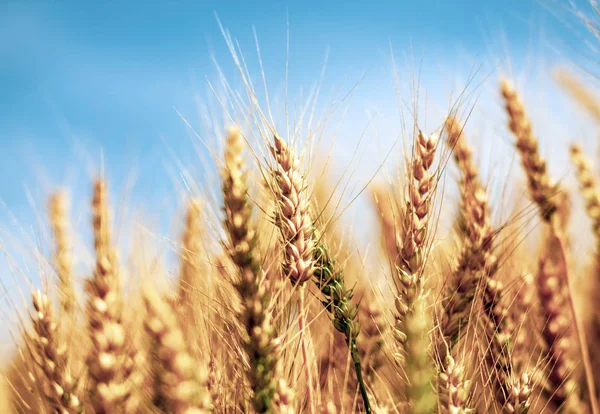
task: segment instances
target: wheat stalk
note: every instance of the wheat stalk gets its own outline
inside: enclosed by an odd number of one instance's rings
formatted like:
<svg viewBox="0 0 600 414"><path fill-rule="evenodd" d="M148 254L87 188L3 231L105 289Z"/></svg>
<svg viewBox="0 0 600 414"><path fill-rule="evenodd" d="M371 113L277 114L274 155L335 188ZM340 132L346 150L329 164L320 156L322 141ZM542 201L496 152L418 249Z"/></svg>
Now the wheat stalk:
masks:
<svg viewBox="0 0 600 414"><path fill-rule="evenodd" d="M410 404L410 412L414 414L430 414L437 403L436 398L432 384L434 379L432 361L429 354L430 342L429 332L430 330L430 325L429 315L426 308L425 298L422 294L414 298L412 311L407 316L404 323L406 335L406 340L404 346L406 353L406 374L408 382L407 387L407 392Z"/></svg>
<svg viewBox="0 0 600 414"><path fill-rule="evenodd" d="M317 247L315 254L314 282L324 296L322 303L331 316L333 325L336 330L344 335L346 343L350 351L350 355L354 365L360 392L364 404L364 408L367 413L371 413L371 408L368 394L362 373L361 358L357 342L360 331L360 324L358 318L358 306L352 303L354 292L346 287L342 273L338 268L336 262L330 255L326 243L322 242Z"/></svg>

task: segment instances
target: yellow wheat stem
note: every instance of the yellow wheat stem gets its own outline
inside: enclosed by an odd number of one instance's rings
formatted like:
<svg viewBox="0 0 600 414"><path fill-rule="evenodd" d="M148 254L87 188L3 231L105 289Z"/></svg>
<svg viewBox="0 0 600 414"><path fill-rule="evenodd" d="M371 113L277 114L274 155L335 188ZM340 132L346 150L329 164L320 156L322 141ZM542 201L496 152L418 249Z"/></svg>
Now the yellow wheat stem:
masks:
<svg viewBox="0 0 600 414"><path fill-rule="evenodd" d="M198 285L200 276L199 261L201 251L202 243L200 232L201 228L202 214L201 205L199 200L192 199L189 202L187 210L185 228L182 240L181 259L181 266L178 290L178 301L183 307L189 311L192 299L191 298L194 289L198 289Z"/></svg>

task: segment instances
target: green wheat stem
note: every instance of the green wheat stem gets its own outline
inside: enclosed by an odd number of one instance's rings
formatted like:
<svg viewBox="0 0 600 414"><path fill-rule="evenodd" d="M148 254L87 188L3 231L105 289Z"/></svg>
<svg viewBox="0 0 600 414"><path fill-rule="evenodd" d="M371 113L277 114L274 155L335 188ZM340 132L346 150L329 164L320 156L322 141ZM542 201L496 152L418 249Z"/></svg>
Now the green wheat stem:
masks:
<svg viewBox="0 0 600 414"><path fill-rule="evenodd" d="M354 363L356 373L360 392L362 397L366 412L371 414L371 409L367 391L362 375L362 369L360 357L357 345L357 341L356 338L352 338L349 343L349 345L351 352L351 356Z"/></svg>
<svg viewBox="0 0 600 414"><path fill-rule="evenodd" d="M369 414L372 412L366 387L362 374L362 367L357 342L357 338L360 332L360 325L357 319L358 310L358 306L351 303L353 296L353 289L347 289L344 282L343 275L336 267L335 260L330 257L328 249L325 243L321 242L315 250L315 268L313 281L325 297L322 303L325 308L333 317L332 321L335 329L345 335L346 344L349 348L355 369L360 392L364 404L365 412Z"/></svg>

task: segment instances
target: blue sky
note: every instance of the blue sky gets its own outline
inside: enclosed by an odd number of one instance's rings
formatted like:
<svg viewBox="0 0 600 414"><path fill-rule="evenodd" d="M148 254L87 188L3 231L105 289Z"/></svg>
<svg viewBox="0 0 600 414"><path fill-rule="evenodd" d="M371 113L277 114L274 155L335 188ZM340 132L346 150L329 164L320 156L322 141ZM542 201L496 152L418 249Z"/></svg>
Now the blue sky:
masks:
<svg viewBox="0 0 600 414"><path fill-rule="evenodd" d="M382 74L381 68L389 69L390 47L399 54L414 53L416 60L426 55L423 66L434 71L448 62L454 66L458 55L467 54L475 64L489 60L491 48L497 61L502 61L502 53L509 52L515 60L541 39L540 32L547 32L544 38L568 43L573 41L572 32L552 15L561 12L561 3L550 4L533 1L428 1L352 1L256 2L234 1L112 2L2 2L0 17L0 174L14 178L0 182L0 198L10 207L17 210L24 206L23 186L63 185L71 167L78 170L91 159L98 160L102 148L105 161L118 176L135 166L144 174L148 165L157 176L152 178L153 185L162 181L156 167L165 161L165 140L177 151L189 147L190 137L174 108L195 120L197 97L209 95L205 79L215 75L211 54L227 70L233 67L215 18L215 12L246 52L254 53L253 25L257 31L268 76L281 84L284 71L287 18L291 27L290 88L309 85L318 78L325 54L329 50L328 79L358 79L362 71L369 71L364 83L369 87L390 87L378 82ZM89 174L99 165L91 163Z"/></svg>
<svg viewBox="0 0 600 414"><path fill-rule="evenodd" d="M312 1L270 1L72 2L64 1L30 2L4 1L0 3L0 177L0 228L2 234L35 233L36 214L43 214L48 193L61 185L73 189L76 212L87 214L87 204L79 207L78 200L87 200L90 180L99 174L102 159L113 188L122 189L134 174L136 178L131 197L153 215L170 217L181 205L174 195L180 161L198 175L202 169L197 140L176 112L182 113L199 131L203 130L199 101L215 106L207 81L217 77L213 56L235 85L237 75L214 13L250 57L248 66L258 76L253 27L257 33L271 90L280 95L284 83L286 50L286 21L290 24L289 89L292 97L307 89L318 79L328 51L325 97L331 96L339 83L351 87L365 72L344 133L356 135L366 124L373 109L382 112L382 119L397 115L390 48L403 66L421 67L421 81L441 107L447 103L448 84L463 85L481 65L477 81L490 77L493 85L501 71L527 72L522 67L543 67L548 62L584 61L589 51L583 44L585 30L572 18L567 2L519 0L489 1ZM551 106L544 92L538 96ZM355 136L348 139L350 153ZM408 75L400 80L408 86Z"/></svg>

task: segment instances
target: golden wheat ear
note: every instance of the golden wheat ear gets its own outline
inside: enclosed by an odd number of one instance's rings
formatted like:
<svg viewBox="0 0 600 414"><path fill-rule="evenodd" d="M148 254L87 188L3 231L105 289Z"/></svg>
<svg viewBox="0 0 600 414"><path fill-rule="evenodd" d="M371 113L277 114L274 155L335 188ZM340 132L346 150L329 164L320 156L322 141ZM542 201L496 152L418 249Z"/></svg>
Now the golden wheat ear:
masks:
<svg viewBox="0 0 600 414"><path fill-rule="evenodd" d="M540 155L538 140L533 133L532 126L524 105L519 95L512 85L508 80L502 80L500 86L505 103L505 108L509 117L509 128L516 138L516 147L521 156L522 165L527 176L530 196L537 205L541 216L544 220L550 222L559 208L557 201L558 186L553 182L547 171L546 160Z"/></svg>
<svg viewBox="0 0 600 414"><path fill-rule="evenodd" d="M406 340L404 321L412 311L413 303L423 292L424 278L422 273L425 259L428 228L432 205L432 200L435 183L435 174L430 171L433 164L437 142L437 135L430 136L419 131L416 139L414 155L410 165L408 189L408 197L403 215L404 221L402 228L397 234L396 244L400 246L400 256L394 273L396 287L398 291L395 299L396 313L395 338L397 342L396 360L401 364L405 362L403 345Z"/></svg>
<svg viewBox="0 0 600 414"><path fill-rule="evenodd" d="M581 194L585 202L585 206L586 212L592 223L592 231L596 240L595 260L592 265L592 273L599 275L600 273L598 262L600 255L600 190L594 170L591 159L585 155L580 145L574 143L571 147L571 159L576 168L577 176L579 182ZM596 311L592 311L590 326L588 328L591 334L590 343L590 349L592 349L600 343L600 312ZM600 293L600 281L597 277L590 280L591 286L590 293L587 294L587 298L593 302L597 298ZM595 366L593 367L597 373L600 368L600 355L594 352L591 356ZM600 384L596 383L596 387L600 396Z"/></svg>
<svg viewBox="0 0 600 414"><path fill-rule="evenodd" d="M105 182L99 179L94 186L93 205L93 224L96 259L93 277L87 280L85 286L88 297L86 309L89 333L92 343L92 347L87 359L89 378L87 386L92 406L96 413L111 413L121 409L122 405L127 404L132 392L129 377L132 371L127 367L128 357L128 334L125 330L122 319L123 305L123 295L121 285L121 275L116 254L112 245L110 226L110 216Z"/></svg>
<svg viewBox="0 0 600 414"><path fill-rule="evenodd" d="M495 232L491 225L489 204L486 191L480 179L478 170L472 158L472 149L467 143L463 133L463 126L452 116L448 116L445 125L448 145L453 149L455 161L460 171L461 206L459 212L459 234L462 244L456 263L440 302L438 334L436 344L437 359L440 372L439 380L441 407L449 413L455 406L457 410L467 410L466 405L469 381L464 382L464 368L461 362L456 363L453 357L453 349L461 337L465 335L472 316L480 313L473 310L481 308L480 286L485 279L494 277L497 269L497 260L493 252ZM461 388L451 388L455 382Z"/></svg>
<svg viewBox="0 0 600 414"><path fill-rule="evenodd" d="M276 165L273 171L273 186L275 190L276 210L275 219L281 235L283 252L283 260L282 267L284 275L293 285L299 287L299 328L301 332L301 349L304 361L304 366L307 385L306 389L309 409L311 413L315 413L315 406L316 402L313 391L314 386L306 336L307 331L305 316L305 284L312 278L315 265L313 255L314 244L313 235L313 225L309 211L310 206L308 190L305 185L300 169L299 160L294 150L287 145L282 139L275 135L271 152L276 161Z"/></svg>
<svg viewBox="0 0 600 414"><path fill-rule="evenodd" d="M538 296L544 318L541 331L544 352L546 359L546 376L547 382L544 388L544 392L551 403L557 409L564 407L568 410L584 410L583 405L578 396L578 387L571 375L575 366L574 362L569 358L569 352L573 345L572 332L569 328L571 323L567 310L567 299L561 287L565 276L560 274L560 269L546 257L542 256L539 262L539 269L537 278Z"/></svg>
<svg viewBox="0 0 600 414"><path fill-rule="evenodd" d="M555 77L564 89L593 116L596 121L600 123L600 103L597 96L593 95L587 86L582 83L573 73L565 69L562 69L555 71Z"/></svg>
<svg viewBox="0 0 600 414"><path fill-rule="evenodd" d="M246 179L242 157L243 143L239 129L230 128L225 145L225 167L222 174L222 187L225 217L224 224L228 237L226 248L231 260L237 267L238 273L233 285L241 298L241 310L237 316L245 332L242 337L243 347L250 366L246 374L252 392L251 401L253 409L259 413L265 413L284 403L283 393L274 401L280 386L280 364L278 358L276 333L272 324L269 298L256 249L256 233L251 224L252 209L248 197Z"/></svg>
<svg viewBox="0 0 600 414"><path fill-rule="evenodd" d="M592 409L593 412L598 412L595 391L593 384L594 380L584 331L574 305L572 295L572 283L569 276L565 243L566 210L568 206L564 194L557 198L551 198L559 193L558 185L554 184L547 171L545 160L540 156L537 138L533 135L531 124L524 107L516 91L508 81L504 80L501 83L501 90L509 117L509 127L517 139L516 146L521 155L522 163L528 178L530 196L538 206L541 217L550 225L550 243L556 256L562 257L562 264L565 277L562 279L566 282L567 302L570 306L573 320L578 338L579 349L583 361Z"/></svg>
<svg viewBox="0 0 600 414"><path fill-rule="evenodd" d="M188 204L186 215L185 227L182 239L181 258L181 267L178 288L178 302L181 307L184 314L189 317L193 316L190 308L193 306L192 294L194 289L198 289L201 276L199 263L202 245L201 234L202 211L200 201L196 199L191 199Z"/></svg>
<svg viewBox="0 0 600 414"><path fill-rule="evenodd" d="M211 397L207 387L209 376L207 368L196 363L189 352L175 312L155 291L149 288L144 288L144 301L147 313L146 329L155 342L157 347L156 355L161 364L162 372L160 377L162 394L167 402L168 411L179 414L192 412L197 413L209 413L212 407Z"/></svg>
<svg viewBox="0 0 600 414"><path fill-rule="evenodd" d="M454 149L454 156L461 173L460 185L461 195L461 212L463 227L461 234L463 245L452 273L446 291L441 300L441 312L439 329L441 333L437 346L440 362L444 366L446 349L450 352L458 340L460 335L465 333L473 307L480 304L476 299L477 289L483 277L493 277L496 270L497 260L493 253L493 244L495 232L491 225L490 212L486 191L479 178L479 173L472 159L472 151L465 139L462 132L462 127L454 117L449 117L446 122L448 144Z"/></svg>
<svg viewBox="0 0 600 414"><path fill-rule="evenodd" d="M439 412L442 414L467 414L473 411L468 408L470 385L470 381L465 379L465 370L464 365L457 363L450 355L446 355L446 360L444 363L445 370L441 372L438 377L438 382L439 392L438 396L439 400Z"/></svg>
<svg viewBox="0 0 600 414"><path fill-rule="evenodd" d="M76 379L71 376L66 347L60 341L58 331L58 321L55 317L52 304L47 295L42 293L38 290L32 294L32 300L35 311L31 316L34 331L30 338L32 345L32 351L35 355L34 359L37 363L37 369L32 372L39 389L44 391L47 403L53 412L72 414L80 413L83 409L82 399L80 395Z"/></svg>
<svg viewBox="0 0 600 414"><path fill-rule="evenodd" d="M372 291L365 288L360 295L360 304L358 307L358 319L362 328L361 333L363 336L359 344L360 355L364 365L364 371L369 382L373 382L379 368L385 364L385 356L383 351L384 341L384 337L388 330L388 324L385 315Z"/></svg>
<svg viewBox="0 0 600 414"><path fill-rule="evenodd" d="M363 373L357 338L360 332L360 325L358 319L358 307L352 303L354 292L346 286L343 274L323 238L316 227L309 210L310 205L308 192L299 168L299 161L294 150L275 135L274 145L271 149L277 165L274 173L276 198L279 205L276 215L276 221L280 229L284 245L284 258L283 269L293 285L299 285L299 306L301 315L304 311L305 283L312 279L323 297L321 301L332 320L334 328L344 335L355 369L358 385L365 411L371 414L371 408L368 391L363 378ZM299 320L301 332L305 330L304 316L300 316ZM310 379L309 370L306 375L311 384ZM303 348L303 354L307 351Z"/></svg>
<svg viewBox="0 0 600 414"><path fill-rule="evenodd" d="M592 228L597 244L597 254L600 254L600 188L598 187L597 180L593 171L591 159L584 154L580 145L574 143L570 149L571 157L572 161L576 168L577 176L584 201L587 214L592 221Z"/></svg>
<svg viewBox="0 0 600 414"><path fill-rule="evenodd" d="M49 199L49 218L55 241L54 258L54 266L59 279L60 309L60 315L62 320L68 319L72 318L76 298L71 278L73 258L70 234L69 233L69 204L66 192L57 192Z"/></svg>
<svg viewBox="0 0 600 414"><path fill-rule="evenodd" d="M407 383L406 392L412 412L424 413L431 411L436 404L435 395L431 393L433 384L432 360L428 351L430 342L426 298L429 292L425 287L425 261L428 250L428 236L436 184L436 173L433 166L438 140L437 134L427 135L419 130L415 140L413 157L410 161L408 179L407 198L403 215L403 226L397 234L396 244L400 247L400 255L394 270L394 280L397 291L395 299L396 319L394 330L396 363L405 370Z"/></svg>
<svg viewBox="0 0 600 414"><path fill-rule="evenodd" d="M274 186L276 190L277 208L276 221L281 232L284 250L284 260L283 267L285 275L289 278L293 285L302 285L311 279L314 269L313 251L314 247L313 232L313 224L309 212L310 204L308 191L302 177L298 158L294 150L287 145L281 138L274 136L274 144L271 149L277 165L274 171Z"/></svg>
<svg viewBox="0 0 600 414"><path fill-rule="evenodd" d="M531 405L532 386L530 380L530 376L527 372L519 373L513 363L512 335L515 331L515 325L513 320L510 316L506 302L504 285L501 281L490 277L486 277L483 284L483 313L482 321L487 348L485 354L485 359L487 367L487 378L491 383L491 388L496 402L505 412L525 414Z"/></svg>

